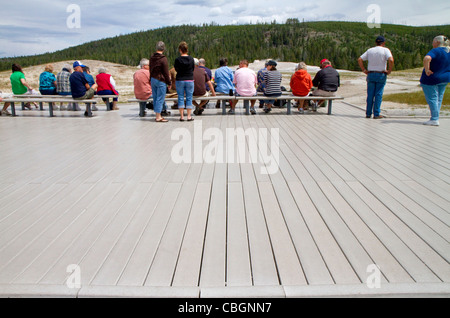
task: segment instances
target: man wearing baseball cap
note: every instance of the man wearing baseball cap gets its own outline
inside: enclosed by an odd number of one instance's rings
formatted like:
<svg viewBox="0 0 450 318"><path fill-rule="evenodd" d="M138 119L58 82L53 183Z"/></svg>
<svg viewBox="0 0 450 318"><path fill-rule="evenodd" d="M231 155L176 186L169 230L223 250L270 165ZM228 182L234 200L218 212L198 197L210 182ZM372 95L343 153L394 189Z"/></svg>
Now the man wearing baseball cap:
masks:
<svg viewBox="0 0 450 318"><path fill-rule="evenodd" d="M394 59L390 50L385 47L385 38L382 36L378 36L376 40L376 46L368 50L358 59L358 63L361 69L367 76L367 97L366 118L371 118L373 113L375 119L385 118L380 113L383 94L387 79L387 76L392 72L394 65ZM364 65L364 61L368 61L367 70ZM389 64L389 68L387 68L387 64Z"/></svg>
<svg viewBox="0 0 450 318"><path fill-rule="evenodd" d="M79 61L74 61L73 66L74 71L71 75L69 79L71 88L72 96L75 100L93 99L96 90L98 86L95 84L91 87L87 81L85 76L83 72L83 67L86 67ZM85 117L89 115L86 107Z"/></svg>
<svg viewBox="0 0 450 318"><path fill-rule="evenodd" d="M317 73L313 80L313 86L318 88L311 92L311 96L333 97L336 96L337 91L340 86L340 76L337 70L333 69L331 62L327 59L321 59L320 66L321 70ZM315 101L313 105L313 111L316 111L325 101Z"/></svg>

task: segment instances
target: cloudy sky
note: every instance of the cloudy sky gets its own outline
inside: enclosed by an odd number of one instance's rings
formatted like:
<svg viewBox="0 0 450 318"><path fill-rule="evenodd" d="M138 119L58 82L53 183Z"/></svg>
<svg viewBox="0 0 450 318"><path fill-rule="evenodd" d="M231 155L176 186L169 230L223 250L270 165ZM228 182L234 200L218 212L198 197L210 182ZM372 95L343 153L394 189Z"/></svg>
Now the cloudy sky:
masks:
<svg viewBox="0 0 450 318"><path fill-rule="evenodd" d="M450 2L446 0L359 0L318 0L314 1L294 0L181 0L146 1L128 0L123 1L113 0L16 0L12 1L2 1L0 25L0 57L28 55L50 52L91 41L123 34L175 25L188 24L216 23L221 25L228 24L237 24L278 21L283 22L289 18L297 18L301 21L350 21L390 23L417 26L450 24Z"/></svg>

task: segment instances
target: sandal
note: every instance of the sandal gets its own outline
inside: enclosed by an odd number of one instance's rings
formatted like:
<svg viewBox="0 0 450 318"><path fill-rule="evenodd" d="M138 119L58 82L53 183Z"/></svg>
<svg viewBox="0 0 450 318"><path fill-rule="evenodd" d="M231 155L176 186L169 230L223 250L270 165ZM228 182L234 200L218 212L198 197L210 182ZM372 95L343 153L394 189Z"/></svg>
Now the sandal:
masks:
<svg viewBox="0 0 450 318"><path fill-rule="evenodd" d="M182 118L181 117L179 121L182 122L184 122L186 120Z"/></svg>
<svg viewBox="0 0 450 318"><path fill-rule="evenodd" d="M191 118L187 120L189 122L194 121L194 118Z"/></svg>
<svg viewBox="0 0 450 318"><path fill-rule="evenodd" d="M162 118L158 120L155 121L159 123L160 122L164 122L164 123L168 122L168 120L164 118Z"/></svg>

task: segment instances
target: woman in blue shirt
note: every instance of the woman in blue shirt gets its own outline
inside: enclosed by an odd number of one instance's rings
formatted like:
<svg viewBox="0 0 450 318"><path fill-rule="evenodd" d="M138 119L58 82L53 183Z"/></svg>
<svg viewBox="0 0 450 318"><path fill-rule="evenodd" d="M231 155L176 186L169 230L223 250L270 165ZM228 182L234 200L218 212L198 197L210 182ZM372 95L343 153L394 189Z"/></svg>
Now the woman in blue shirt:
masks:
<svg viewBox="0 0 450 318"><path fill-rule="evenodd" d="M57 81L56 77L53 73L53 67L51 64L47 64L44 72L40 74L40 84L39 89L42 95L57 95Z"/></svg>
<svg viewBox="0 0 450 318"><path fill-rule="evenodd" d="M439 117L443 99L446 88L450 80L450 42L448 38L444 36L437 36L433 41L433 49L424 57L424 70L420 81L425 97L430 108L431 115L431 119L423 124L425 125L439 126Z"/></svg>

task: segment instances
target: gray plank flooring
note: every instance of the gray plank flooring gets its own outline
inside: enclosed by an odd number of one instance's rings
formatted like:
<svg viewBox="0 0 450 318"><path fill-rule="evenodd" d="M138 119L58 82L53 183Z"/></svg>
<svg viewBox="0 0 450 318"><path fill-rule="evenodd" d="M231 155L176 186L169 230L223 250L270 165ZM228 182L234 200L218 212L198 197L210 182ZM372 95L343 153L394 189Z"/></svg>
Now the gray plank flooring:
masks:
<svg viewBox="0 0 450 318"><path fill-rule="evenodd" d="M450 294L450 121L443 117L440 127L424 127L420 118L389 118L381 120L366 119L362 110L336 101L333 116L327 116L322 108L315 114L286 116L284 110L275 109L270 115L245 116L241 107L235 116L221 116L220 110L210 109L192 123L180 123L177 116L172 116L168 124L155 123L153 114L139 119L137 105L123 105L118 112L98 111L93 119L86 119L81 112L56 112L57 117L51 118L38 111L18 111L18 118L0 117L0 295L7 295L11 288L39 290L54 287L54 293L61 293L71 273L66 270L71 263L80 266L81 287L90 295L107 287L121 292L141 290L143 294L156 288L168 288L163 295L176 296L181 289L190 295L231 295L236 289L262 291L265 295L280 296L280 288L285 288L285 295L311 292L326 295L335 288L357 286L358 293L371 291L366 285L371 264L377 265L381 272L381 290L395 290L399 286L407 286L421 294L432 293L432 285L438 293ZM227 143L227 132L246 132L246 139L237 138L233 144L234 160L221 161L228 153L213 152L208 146L216 142L208 133L220 132ZM191 136L191 162L175 163L172 152L179 141L171 137L181 130L185 137ZM263 160L267 154L275 154L276 172L267 174L275 163ZM213 163L203 159L201 154L217 156ZM255 161L248 155L256 148L258 156Z"/></svg>

